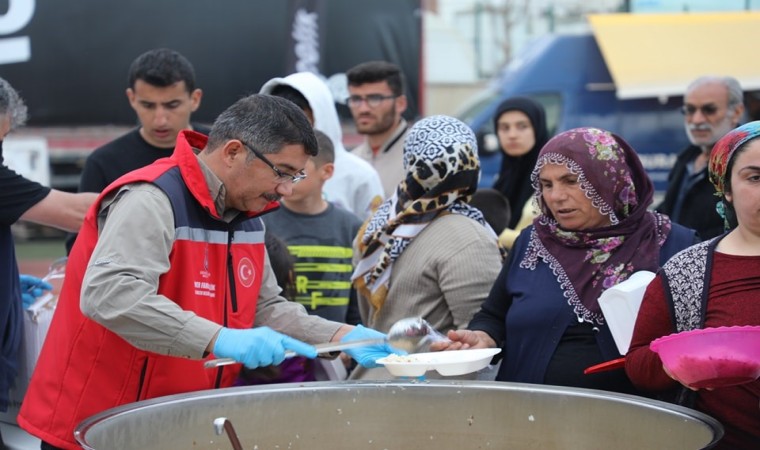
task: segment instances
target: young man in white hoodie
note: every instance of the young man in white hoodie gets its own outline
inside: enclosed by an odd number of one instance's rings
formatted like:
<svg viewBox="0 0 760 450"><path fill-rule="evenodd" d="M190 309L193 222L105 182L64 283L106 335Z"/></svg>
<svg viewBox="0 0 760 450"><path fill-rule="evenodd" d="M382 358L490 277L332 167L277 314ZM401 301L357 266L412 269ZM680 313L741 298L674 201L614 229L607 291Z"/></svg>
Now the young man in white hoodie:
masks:
<svg viewBox="0 0 760 450"><path fill-rule="evenodd" d="M383 188L378 173L368 162L346 150L342 142L342 130L331 92L325 82L318 76L310 72L298 72L283 78L274 78L265 83L259 92L263 94L278 94L282 86L288 86L302 95L309 105L299 105L312 122L314 128L326 134L333 143L335 153L334 174L324 185L323 192L327 200L351 211L362 219L367 218L372 210L383 201Z"/></svg>

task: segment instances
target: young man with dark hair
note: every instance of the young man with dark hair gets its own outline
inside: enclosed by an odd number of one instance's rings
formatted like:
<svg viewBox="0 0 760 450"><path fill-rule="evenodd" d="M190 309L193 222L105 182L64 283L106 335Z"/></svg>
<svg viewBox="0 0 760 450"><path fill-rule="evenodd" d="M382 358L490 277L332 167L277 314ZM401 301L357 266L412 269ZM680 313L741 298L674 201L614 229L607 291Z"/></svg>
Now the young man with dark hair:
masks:
<svg viewBox="0 0 760 450"><path fill-rule="evenodd" d="M371 61L357 65L346 72L349 95L347 102L358 132L366 137L365 142L354 149L353 153L371 163L380 175L386 198L392 195L396 187L405 174L402 158L404 140L408 126L406 120L401 116L408 106L405 94L404 78L399 67L394 64L383 61Z"/></svg>
<svg viewBox="0 0 760 450"><path fill-rule="evenodd" d="M80 178L79 192L100 192L111 183L124 174L152 163L157 159L170 156L180 131L188 129L208 133L208 128L190 123L190 116L200 106L202 91L195 87L195 76L193 66L186 58L174 50L159 48L143 53L132 62L128 74L128 87L125 92L130 105L137 114L139 126L126 134L96 149L88 156ZM71 251L76 236L72 235L66 242L67 252Z"/></svg>

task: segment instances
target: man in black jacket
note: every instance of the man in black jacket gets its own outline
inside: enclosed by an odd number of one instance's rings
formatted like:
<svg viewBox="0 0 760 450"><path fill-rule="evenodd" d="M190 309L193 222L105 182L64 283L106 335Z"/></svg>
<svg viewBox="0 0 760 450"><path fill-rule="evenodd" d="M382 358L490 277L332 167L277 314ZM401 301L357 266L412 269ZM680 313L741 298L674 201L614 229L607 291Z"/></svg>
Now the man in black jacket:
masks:
<svg viewBox="0 0 760 450"><path fill-rule="evenodd" d="M185 129L192 129L207 134L208 127L189 122L191 115L200 105L202 92L195 84L195 75L193 66L184 56L171 49L159 48L144 52L132 62L128 75L126 95L138 118L139 126L120 137L96 149L88 156L80 179L79 192L100 192L122 175L152 163L159 158L171 156L179 132ZM76 236L71 234L66 243L67 253L71 252Z"/></svg>
<svg viewBox="0 0 760 450"><path fill-rule="evenodd" d="M715 143L728 132L739 125L744 110L742 89L737 80L731 77L704 76L695 80L689 85L685 94L682 110L685 120L685 129L691 145L680 153L668 177L669 184L663 202L655 209L669 216L675 222L696 230L702 239L708 239L723 233L723 220L718 214L715 208L718 199L715 195L715 191L707 176L707 165L710 151Z"/></svg>
<svg viewBox="0 0 760 450"><path fill-rule="evenodd" d="M27 107L17 91L4 79L0 77L0 412L18 408L18 397L10 398L10 390L21 377L19 357L22 351L23 321L23 310L28 306L27 301L32 301L50 286L37 278L19 274L11 225L21 220L54 227L72 232L80 228L87 211L96 198L96 194L88 193L76 194L55 190L23 177L5 164L2 147L4 137L14 129L23 125L27 119ZM7 448L0 434L0 449ZM17 394L22 386L16 384Z"/></svg>

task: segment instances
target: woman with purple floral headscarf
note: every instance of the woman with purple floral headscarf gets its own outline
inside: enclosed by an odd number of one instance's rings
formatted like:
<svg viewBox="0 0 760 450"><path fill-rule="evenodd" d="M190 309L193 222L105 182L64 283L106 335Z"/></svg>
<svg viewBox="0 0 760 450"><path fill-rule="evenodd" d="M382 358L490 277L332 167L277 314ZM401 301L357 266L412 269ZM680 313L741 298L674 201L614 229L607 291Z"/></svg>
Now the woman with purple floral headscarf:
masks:
<svg viewBox="0 0 760 450"><path fill-rule="evenodd" d="M665 335L700 328L728 326L760 326L760 121L754 121L734 129L717 142L711 152L708 171L719 198L718 211L725 221L727 233L684 250L668 261L647 289L639 312L626 362L626 371L636 386L645 391L661 394L679 388L677 402L693 407L712 416L723 424L726 434L715 449L756 449L760 447L760 380L712 389L695 389L667 374L658 355L649 349L650 342Z"/></svg>
<svg viewBox="0 0 760 450"><path fill-rule="evenodd" d="M585 368L620 356L598 303L598 298L602 292L640 270L654 271L672 255L696 241L694 232L674 224L665 216L646 210L652 201L653 187L633 149L621 138L607 131L594 128L578 128L554 136L541 150L531 177L541 214L520 235L487 300L466 329L448 333L453 343L448 348L503 347L503 360L496 380L593 388L632 393L636 392L621 369L584 376Z"/></svg>

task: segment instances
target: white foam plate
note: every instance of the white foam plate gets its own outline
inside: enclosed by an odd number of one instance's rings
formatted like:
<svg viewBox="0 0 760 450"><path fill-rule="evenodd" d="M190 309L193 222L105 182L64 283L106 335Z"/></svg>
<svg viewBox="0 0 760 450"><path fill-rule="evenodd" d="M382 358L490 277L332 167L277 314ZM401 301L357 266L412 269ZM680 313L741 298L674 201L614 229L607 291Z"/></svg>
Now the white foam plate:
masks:
<svg viewBox="0 0 760 450"><path fill-rule="evenodd" d="M377 363L383 365L393 376L420 377L430 370L436 370L441 376L457 376L478 371L488 366L492 358L502 350L498 348L489 348L485 349L473 349L411 354L403 356L391 356L378 359Z"/></svg>
<svg viewBox="0 0 760 450"><path fill-rule="evenodd" d="M647 287L655 277L655 273L647 271L637 271L626 280L604 291L599 298L598 302L620 354L625 355L629 348L637 315Z"/></svg>

